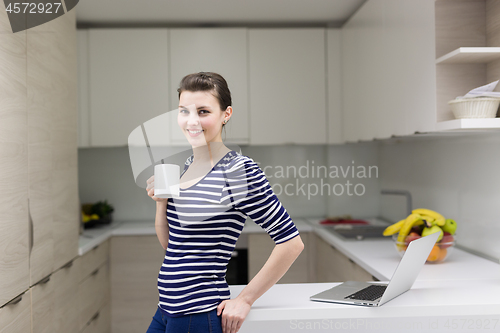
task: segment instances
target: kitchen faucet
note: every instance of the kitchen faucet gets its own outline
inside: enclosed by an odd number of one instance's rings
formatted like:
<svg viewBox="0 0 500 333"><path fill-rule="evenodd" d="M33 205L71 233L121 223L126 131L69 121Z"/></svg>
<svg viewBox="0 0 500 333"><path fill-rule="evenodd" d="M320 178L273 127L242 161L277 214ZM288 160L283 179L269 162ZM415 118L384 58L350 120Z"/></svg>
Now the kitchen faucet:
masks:
<svg viewBox="0 0 500 333"><path fill-rule="evenodd" d="M405 190L381 190L381 194L384 195L399 195L404 196L406 197L407 205L407 216L411 214L413 209L412 208L412 198L410 192Z"/></svg>

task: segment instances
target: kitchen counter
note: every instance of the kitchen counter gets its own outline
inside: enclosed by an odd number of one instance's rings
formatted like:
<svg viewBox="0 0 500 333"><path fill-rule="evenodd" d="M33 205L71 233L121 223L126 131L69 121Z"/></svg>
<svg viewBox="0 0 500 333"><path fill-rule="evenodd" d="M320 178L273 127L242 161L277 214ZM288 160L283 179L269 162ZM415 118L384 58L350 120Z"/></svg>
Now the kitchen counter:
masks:
<svg viewBox="0 0 500 333"><path fill-rule="evenodd" d="M287 332L299 330L313 331L351 329L361 332L406 332L439 331L468 332L474 330L497 331L500 327L500 265L454 247L453 252L445 262L437 264L425 264L411 290L377 308L310 301L310 296L339 284L339 282L324 283L276 284L255 302L239 333L252 332ZM331 233L323 226L319 224L320 218L293 219L300 232L313 232L327 242L335 247L382 282L386 282L390 279L400 260L390 237L378 239L346 240ZM109 225L87 230L80 237L79 250L81 255L112 236L141 235L155 235L154 221L116 221ZM265 233L263 229L248 219L242 233ZM236 285L230 286L232 298L236 297L245 286Z"/></svg>
<svg viewBox="0 0 500 333"><path fill-rule="evenodd" d="M479 330L492 332L500 330L500 279L484 279L479 283L473 280L466 283L462 280L447 281L441 280L417 280L411 290L391 300L380 307L370 307L310 301L310 296L339 284L338 283L276 284L254 303L239 333L257 332L262 333L271 332L318 331L351 330L358 332L444 332L469 332ZM237 296L245 286L230 286L232 298Z"/></svg>
<svg viewBox="0 0 500 333"><path fill-rule="evenodd" d="M328 243L332 245L372 275L381 281L390 279L400 261L401 257L396 251L392 237L373 239L365 239L361 241L351 240L345 240L335 235L318 223L324 219L307 219L313 228L316 234ZM419 274L418 280L466 280L470 279L495 278L500 280L500 266L499 264L454 247L448 258L441 263L435 264L426 263Z"/></svg>

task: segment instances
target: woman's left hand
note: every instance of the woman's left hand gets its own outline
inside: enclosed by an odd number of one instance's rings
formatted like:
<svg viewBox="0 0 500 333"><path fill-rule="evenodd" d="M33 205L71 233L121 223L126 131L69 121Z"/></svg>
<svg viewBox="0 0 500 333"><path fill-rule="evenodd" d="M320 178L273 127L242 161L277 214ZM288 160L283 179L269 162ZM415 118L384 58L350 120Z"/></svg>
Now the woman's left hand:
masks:
<svg viewBox="0 0 500 333"><path fill-rule="evenodd" d="M234 333L238 332L243 322L250 311L251 305L245 301L237 297L235 299L225 300L221 302L217 308L217 313L218 317L222 312L222 319L221 317L222 327L223 333Z"/></svg>

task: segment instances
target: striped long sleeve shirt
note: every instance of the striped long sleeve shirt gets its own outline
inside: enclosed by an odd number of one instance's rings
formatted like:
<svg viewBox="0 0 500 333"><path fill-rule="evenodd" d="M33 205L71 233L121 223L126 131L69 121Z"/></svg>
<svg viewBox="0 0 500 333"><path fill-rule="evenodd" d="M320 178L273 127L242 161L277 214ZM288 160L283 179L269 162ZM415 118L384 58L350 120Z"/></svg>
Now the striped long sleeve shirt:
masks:
<svg viewBox="0 0 500 333"><path fill-rule="evenodd" d="M158 274L159 308L165 315L173 317L208 311L216 308L221 301L230 298L230 292L225 277L228 262L248 216L263 228L277 244L287 241L299 234L291 218L274 193L260 167L249 157L231 150L218 162L206 176L189 188L181 190L178 198L169 198L166 212L169 228L169 240L163 263ZM193 159L192 154L185 163L183 174L187 171Z"/></svg>

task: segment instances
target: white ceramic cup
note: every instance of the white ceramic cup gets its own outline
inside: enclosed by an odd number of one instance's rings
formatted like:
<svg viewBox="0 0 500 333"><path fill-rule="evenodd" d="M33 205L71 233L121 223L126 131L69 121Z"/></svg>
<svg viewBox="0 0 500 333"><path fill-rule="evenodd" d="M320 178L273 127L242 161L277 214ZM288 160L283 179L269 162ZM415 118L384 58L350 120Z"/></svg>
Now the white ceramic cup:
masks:
<svg viewBox="0 0 500 333"><path fill-rule="evenodd" d="M180 170L180 166L173 164L161 164L155 165L154 172L154 196L160 198L164 198L179 197Z"/></svg>

